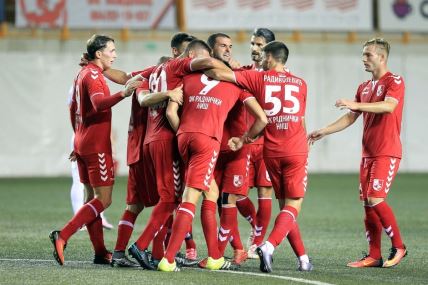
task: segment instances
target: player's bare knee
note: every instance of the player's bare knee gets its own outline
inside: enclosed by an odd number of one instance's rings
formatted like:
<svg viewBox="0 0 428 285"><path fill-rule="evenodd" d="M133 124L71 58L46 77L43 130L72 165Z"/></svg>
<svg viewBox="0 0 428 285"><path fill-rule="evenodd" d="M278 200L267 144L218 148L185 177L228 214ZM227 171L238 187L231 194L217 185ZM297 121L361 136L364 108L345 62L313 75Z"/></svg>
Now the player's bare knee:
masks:
<svg viewBox="0 0 428 285"><path fill-rule="evenodd" d="M294 208L299 212L300 212L302 203L303 203L303 198L287 198L286 200L285 198L285 203L284 207L286 206L290 206Z"/></svg>
<svg viewBox="0 0 428 285"><path fill-rule="evenodd" d="M144 205L140 204L131 204L133 205L128 205L126 206L126 210L138 215L144 208Z"/></svg>
<svg viewBox="0 0 428 285"><path fill-rule="evenodd" d="M384 198L369 197L368 196L367 201L368 206L372 206L371 207L375 206L380 203L384 201Z"/></svg>
<svg viewBox="0 0 428 285"><path fill-rule="evenodd" d="M261 198L271 198L272 194L272 189L274 188L270 187L258 187L258 197Z"/></svg>

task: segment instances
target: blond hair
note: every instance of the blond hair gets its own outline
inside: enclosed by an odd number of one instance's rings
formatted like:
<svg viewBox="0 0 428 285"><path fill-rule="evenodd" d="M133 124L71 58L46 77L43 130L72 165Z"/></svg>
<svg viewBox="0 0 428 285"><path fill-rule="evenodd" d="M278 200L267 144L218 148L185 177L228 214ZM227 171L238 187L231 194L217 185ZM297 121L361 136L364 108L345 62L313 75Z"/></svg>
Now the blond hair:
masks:
<svg viewBox="0 0 428 285"><path fill-rule="evenodd" d="M386 57L390 56L389 55L390 49L390 45L385 39L381 38L374 38L365 42L363 46L364 47L371 45L375 45L378 49L382 50L386 53Z"/></svg>

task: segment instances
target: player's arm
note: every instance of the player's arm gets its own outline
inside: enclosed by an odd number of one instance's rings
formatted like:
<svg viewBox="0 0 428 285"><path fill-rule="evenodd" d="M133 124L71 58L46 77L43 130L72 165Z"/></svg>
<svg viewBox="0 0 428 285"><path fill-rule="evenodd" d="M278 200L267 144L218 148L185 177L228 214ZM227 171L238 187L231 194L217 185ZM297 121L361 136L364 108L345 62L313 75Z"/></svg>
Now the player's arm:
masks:
<svg viewBox="0 0 428 285"><path fill-rule="evenodd" d="M134 91L134 90L140 86L140 82L133 82L129 84L128 84L124 90L120 91L113 95L109 96L103 96L103 92L91 92L90 95L90 99L92 104L94 108L97 112L105 110L111 108L123 99L130 96Z"/></svg>
<svg viewBox="0 0 428 285"><path fill-rule="evenodd" d="M178 103L173 101L169 101L166 111L166 116L172 129L175 131L173 132L177 132L180 123L180 119L178 115L179 105Z"/></svg>
<svg viewBox="0 0 428 285"><path fill-rule="evenodd" d="M398 104L398 100L392 97L387 97L384 101L374 102L373 103L357 102L351 100L345 99L341 99L337 100L335 106L341 109L348 109L352 111L365 112L381 114L382 113L392 113L395 109Z"/></svg>
<svg viewBox="0 0 428 285"><path fill-rule="evenodd" d="M115 69L109 68L103 72L104 76L108 78L110 80L118 84L124 85L126 84L128 80L132 78L131 73L127 73L123 71Z"/></svg>
<svg viewBox="0 0 428 285"><path fill-rule="evenodd" d="M229 147L235 151L240 149L244 145L242 144L250 143L254 142L259 136L267 124L268 122L267 116L257 101L254 97L250 97L244 101L245 106L251 115L256 119L250 128L243 136L239 138L233 137L229 140Z"/></svg>
<svg viewBox="0 0 428 285"><path fill-rule="evenodd" d="M143 90L138 93L137 95L137 99L141 107L147 107L155 105L167 99L176 103L181 106L183 102L183 97L182 84L174 89L163 92L157 92L151 93L147 90Z"/></svg>
<svg viewBox="0 0 428 285"><path fill-rule="evenodd" d="M199 71L204 70L204 73L209 77L218 80L233 82L235 82L233 71L225 64L220 60L213 58L210 57L206 58L196 58L192 60L190 66L192 71Z"/></svg>
<svg viewBox="0 0 428 285"><path fill-rule="evenodd" d="M337 120L331 124L321 129L311 132L308 136L308 142L311 146L315 141L322 139L324 136L341 131L354 123L358 117L360 113L353 112L351 111L341 117Z"/></svg>

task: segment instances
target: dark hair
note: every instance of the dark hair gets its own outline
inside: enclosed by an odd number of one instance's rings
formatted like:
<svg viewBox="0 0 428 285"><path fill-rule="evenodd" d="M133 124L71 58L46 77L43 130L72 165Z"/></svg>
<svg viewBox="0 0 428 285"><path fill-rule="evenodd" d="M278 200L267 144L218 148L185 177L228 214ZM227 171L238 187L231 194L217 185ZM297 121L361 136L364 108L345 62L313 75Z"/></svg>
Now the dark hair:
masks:
<svg viewBox="0 0 428 285"><path fill-rule="evenodd" d="M96 59L95 55L96 51L101 50L103 50L106 46L108 42L114 42L114 39L108 36L104 35L102 35L94 34L87 42L87 53L84 54L84 56L88 61Z"/></svg>
<svg viewBox="0 0 428 285"><path fill-rule="evenodd" d="M159 65L166 62L167 61L173 58L170 56L161 56L158 61L157 65Z"/></svg>
<svg viewBox="0 0 428 285"><path fill-rule="evenodd" d="M215 45L216 41L218 37L229 38L230 40L230 36L226 35L228 34L220 33L216 33L211 35L210 35L207 40L207 43L211 49L213 49Z"/></svg>
<svg viewBox="0 0 428 285"><path fill-rule="evenodd" d="M283 42L277 41L272 41L264 46L262 50L267 54L271 54L275 60L280 62L283 64L285 64L288 58L289 52L288 48L287 47Z"/></svg>
<svg viewBox="0 0 428 285"><path fill-rule="evenodd" d="M275 34L270 30L266 28L256 28L253 33L252 35L256 37L263 37L267 43L274 41L275 41Z"/></svg>
<svg viewBox="0 0 428 285"><path fill-rule="evenodd" d="M187 53L188 55L189 51L199 49L204 49L208 51L211 55L211 49L206 42L202 41L204 40L194 39L196 40L191 41L188 45L185 51L186 55Z"/></svg>
<svg viewBox="0 0 428 285"><path fill-rule="evenodd" d="M363 46L364 47L371 45L375 45L376 47L385 51L388 58L390 50L390 45L385 39L381 38L373 38L373 39L366 41Z"/></svg>
<svg viewBox="0 0 428 285"><path fill-rule="evenodd" d="M186 33L178 33L174 35L171 40L171 48L175 48L179 49L183 42L190 42L195 39L196 39L195 37L190 35Z"/></svg>

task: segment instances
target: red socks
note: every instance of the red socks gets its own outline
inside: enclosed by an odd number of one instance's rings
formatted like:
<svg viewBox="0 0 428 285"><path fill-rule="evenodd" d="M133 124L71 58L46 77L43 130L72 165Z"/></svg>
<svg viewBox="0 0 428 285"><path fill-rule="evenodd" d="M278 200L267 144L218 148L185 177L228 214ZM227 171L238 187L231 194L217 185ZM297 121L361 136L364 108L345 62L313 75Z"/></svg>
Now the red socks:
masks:
<svg viewBox="0 0 428 285"><path fill-rule="evenodd" d="M365 206L365 218L364 220L366 232L366 237L369 244L369 256L375 259L381 259L381 245L382 225L379 217L373 207Z"/></svg>
<svg viewBox="0 0 428 285"><path fill-rule="evenodd" d="M236 205L238 210L243 217L251 224L252 228L254 228L256 223L256 211L254 206L250 199L246 197L236 201Z"/></svg>
<svg viewBox="0 0 428 285"><path fill-rule="evenodd" d="M277 247L288 234L290 230L294 228L296 219L298 214L297 210L293 207L289 206L285 206L276 218L274 227L267 240L275 247Z"/></svg>
<svg viewBox="0 0 428 285"><path fill-rule="evenodd" d="M83 226L88 224L95 220L95 218L105 209L101 201L95 198L89 202L84 205L74 216L61 230L60 236L66 243L70 237L79 229Z"/></svg>
<svg viewBox="0 0 428 285"><path fill-rule="evenodd" d="M90 223L86 225L90 239L92 243L95 253L95 255L104 256L107 251L107 250L104 243L103 234L102 218L98 215L95 219L95 220Z"/></svg>
<svg viewBox="0 0 428 285"><path fill-rule="evenodd" d="M380 219L380 221L386 233L391 239L392 247L399 248L404 248L399 229L393 212L389 205L384 201L372 207Z"/></svg>
<svg viewBox="0 0 428 285"><path fill-rule="evenodd" d="M232 236L234 240L237 233L239 236L239 231L237 231L237 207L222 207L222 213L220 219L220 227L218 235L218 246L221 256L223 256L226 247L229 241L229 237Z"/></svg>
<svg viewBox="0 0 428 285"><path fill-rule="evenodd" d="M147 249L150 243L161 228L176 208L176 204L173 202L164 202L160 201L154 208L144 230L136 242L138 249L143 250Z"/></svg>
<svg viewBox="0 0 428 285"><path fill-rule="evenodd" d="M253 244L260 245L263 241L265 235L270 222L272 205L272 198L258 198L258 209L256 217L255 233L255 237L253 243Z"/></svg>
<svg viewBox="0 0 428 285"><path fill-rule="evenodd" d="M196 245L193 239L192 230L192 226L191 226L189 231L186 235L185 239L186 249L196 248Z"/></svg>
<svg viewBox="0 0 428 285"><path fill-rule="evenodd" d="M154 238L153 240L152 249L152 255L153 259L160 260L163 258L164 254L164 247L166 247L166 245L164 244L168 230L169 230L167 223L168 223L168 219L167 221L162 227Z"/></svg>
<svg viewBox="0 0 428 285"><path fill-rule="evenodd" d="M185 202L180 205L178 210L172 227L172 231L168 246L165 255L169 263L173 263L175 260L175 256L177 252L178 252L186 234L189 230L193 220L195 211L195 205L191 203Z"/></svg>
<svg viewBox="0 0 428 285"><path fill-rule="evenodd" d="M303 241L301 237L300 230L297 222L296 220L294 228L291 230L287 236L287 238L296 256L297 258L306 254L304 245Z"/></svg>
<svg viewBox="0 0 428 285"><path fill-rule="evenodd" d="M125 211L121 219L119 222L118 227L118 234L115 249L113 250L118 251L125 251L130 238L132 234L135 222L136 219L138 215L130 211L126 210Z"/></svg>
<svg viewBox="0 0 428 285"><path fill-rule="evenodd" d="M201 221L205 238L207 244L208 250L208 256L214 259L218 259L218 258L222 257L219 250L218 246L217 233L217 222L216 217L217 203L207 200L203 200L201 211Z"/></svg>

